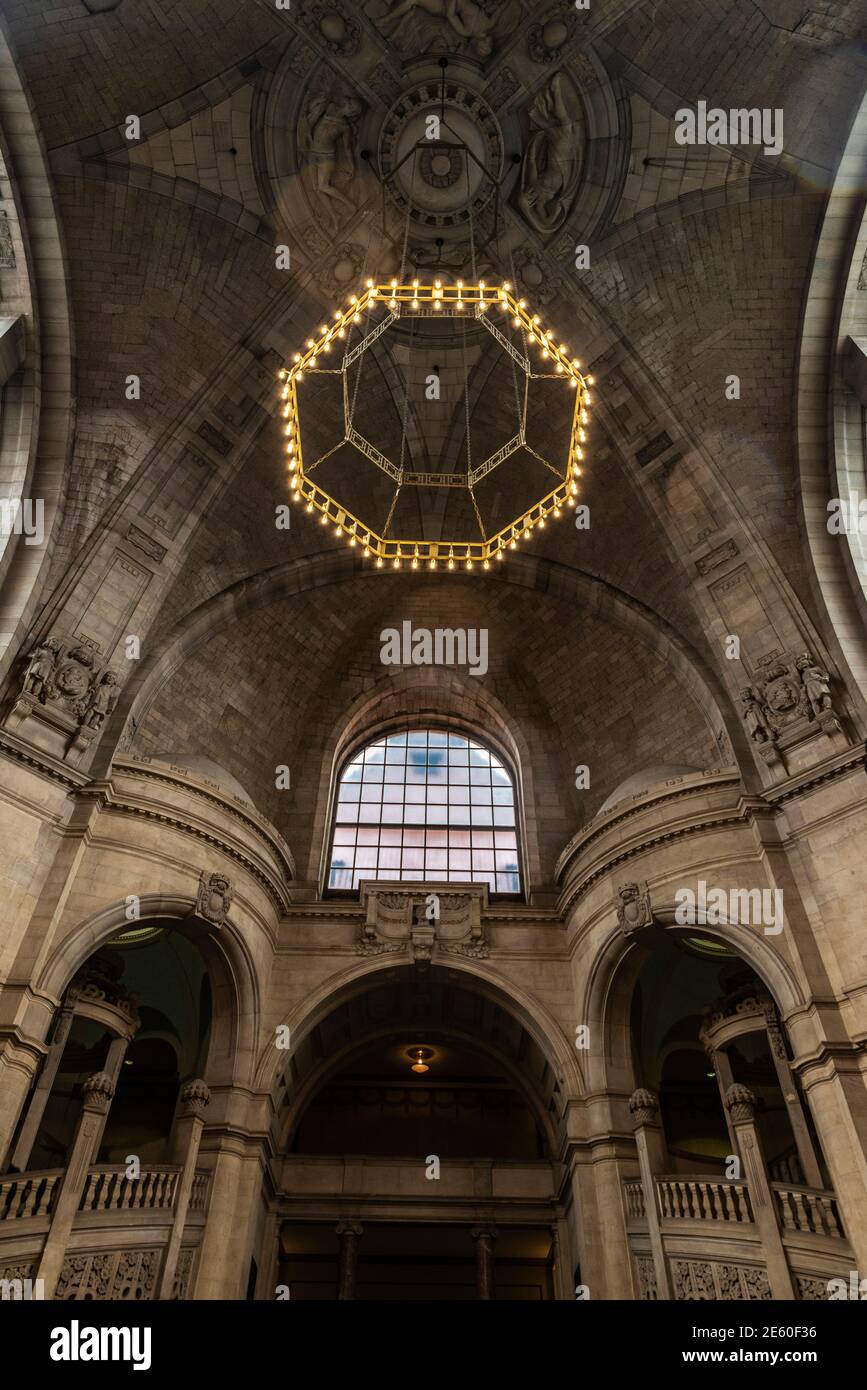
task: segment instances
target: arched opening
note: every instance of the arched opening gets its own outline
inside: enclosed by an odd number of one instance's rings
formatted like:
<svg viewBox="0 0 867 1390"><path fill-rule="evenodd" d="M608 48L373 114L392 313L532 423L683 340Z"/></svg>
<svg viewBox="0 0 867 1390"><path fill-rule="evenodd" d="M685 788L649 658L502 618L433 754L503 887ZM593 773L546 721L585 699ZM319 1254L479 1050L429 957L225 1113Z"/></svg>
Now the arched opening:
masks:
<svg viewBox="0 0 867 1390"><path fill-rule="evenodd" d="M667 1155L667 1172L722 1177L729 1158L737 1153L724 1099L731 1085L745 1085L756 1096L756 1125L770 1178L796 1183L828 1181L808 1106L789 1064L790 1056L775 1004L761 977L730 946L698 929L669 932L650 949L636 972L630 1011L630 1026L636 1084L657 1094Z"/></svg>
<svg viewBox="0 0 867 1390"><path fill-rule="evenodd" d="M383 971L329 1001L305 1035L296 1039L284 1078L279 1130L282 1158L276 1207L279 1220L278 1283L287 1287L291 1298L423 1301L479 1298L546 1300L555 1296L559 1207L556 1172L563 1103L561 1079L545 1052L515 1012L463 972L436 966Z"/></svg>
<svg viewBox="0 0 867 1390"><path fill-rule="evenodd" d="M131 1154L147 1165L167 1160L180 1084L201 1075L206 1068L211 1034L212 988L207 962L195 941L172 924L155 922L117 933L88 957L78 969L62 999L48 1056L22 1115L11 1167L36 1169L60 1167L67 1163L81 1109L81 1084L97 1071L110 1075L115 1092L94 1157L101 1163L125 1163Z"/></svg>

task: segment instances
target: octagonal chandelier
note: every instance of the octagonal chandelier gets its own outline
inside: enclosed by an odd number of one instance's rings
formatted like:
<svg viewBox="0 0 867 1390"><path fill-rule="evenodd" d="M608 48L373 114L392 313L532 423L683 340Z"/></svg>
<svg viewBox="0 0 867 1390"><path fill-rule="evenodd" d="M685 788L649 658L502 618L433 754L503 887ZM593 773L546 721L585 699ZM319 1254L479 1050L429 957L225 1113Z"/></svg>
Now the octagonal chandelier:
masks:
<svg viewBox="0 0 867 1390"><path fill-rule="evenodd" d="M491 559L501 560L536 528L577 504L589 415L591 376L583 377L579 364L528 309L525 299L515 300L510 285L420 283L418 279L401 284L395 279L381 284L369 280L365 289L350 301L281 372L285 447L292 499L319 513L320 519L381 566L435 569L439 565L489 568ZM522 389L516 389L517 429L474 467L469 459L465 471L418 471L405 464L405 430L398 462L355 425L356 392L351 387L351 369L393 325L400 321L435 317L441 321L470 319L482 326L512 362ZM480 539L455 536L436 538L400 534L392 527L396 502L402 490L407 489L462 489L471 500ZM519 450L531 456L557 477L557 483L527 505L515 506L507 523L488 531L475 498L479 484ZM381 525L339 495L338 485L323 486L313 474L344 445L391 480L392 494L388 514ZM535 449L526 434L530 383L543 379L561 382L564 390L574 392L570 429L560 466ZM306 462L299 396L311 375L341 377L343 428L339 442ZM517 342L492 320L499 311L519 334ZM325 365L334 351L337 366ZM537 370L529 353L538 352Z"/></svg>
<svg viewBox="0 0 867 1390"><path fill-rule="evenodd" d="M485 103L471 101L469 112L452 111L464 86L448 94L442 58L441 137L415 139L412 121L392 154L401 156L393 166L383 155L383 190L405 214L401 271L391 279L369 280L281 370L283 427L291 496L381 568L486 568L578 502L593 380L507 282L490 285L478 277L473 216L486 206L477 182L486 177L494 188L493 239L498 241L500 182L473 147L472 129ZM423 178L449 182L453 201L461 168L466 176L466 229L469 234L470 280L435 278L434 270L407 272L407 244L416 202L417 166ZM428 109L433 89L426 82L409 115ZM411 163L411 177L398 187L394 181ZM426 226L433 214L420 203L419 216Z"/></svg>

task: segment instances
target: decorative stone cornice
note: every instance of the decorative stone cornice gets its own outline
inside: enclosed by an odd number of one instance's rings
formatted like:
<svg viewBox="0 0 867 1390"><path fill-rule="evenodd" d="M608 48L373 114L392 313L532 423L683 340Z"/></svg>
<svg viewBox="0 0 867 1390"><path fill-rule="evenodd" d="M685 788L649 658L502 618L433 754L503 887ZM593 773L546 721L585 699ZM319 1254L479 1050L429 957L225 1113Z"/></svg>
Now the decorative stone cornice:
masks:
<svg viewBox="0 0 867 1390"><path fill-rule="evenodd" d="M275 873L269 873L237 844L215 831L196 824L175 813L127 800L116 793L111 783L94 782L82 789L80 795L99 804L100 808L114 813L139 817L162 824L206 843L239 865L260 884L280 914L290 905L286 882Z"/></svg>
<svg viewBox="0 0 867 1390"><path fill-rule="evenodd" d="M194 773L180 767L161 765L128 754L114 756L111 769L121 775L135 777L180 788L228 813L250 830L267 840L275 855L283 864L287 880L293 880L296 875L294 859L286 842L267 819L251 805L245 806L216 788L211 789Z"/></svg>
<svg viewBox="0 0 867 1390"><path fill-rule="evenodd" d="M867 745L862 744L833 755L823 763L759 793L747 794L742 791L739 772L724 770L700 775L674 790L638 794L634 803L623 808L618 804L606 817L593 821L574 836L559 857L555 872L557 878L562 879L570 864L618 827L652 809L654 813L654 826L645 834L637 832L628 844L615 846L609 854L602 853L587 869L563 885L557 909L564 919L600 878L649 850L718 829L753 825L757 818L778 816L787 801L806 795L817 787L867 768ZM665 805L703 793L728 788L738 789L737 804L700 812L691 823L680 818L667 829L658 831L659 814Z"/></svg>
<svg viewBox="0 0 867 1390"><path fill-rule="evenodd" d="M560 853L555 868L555 879L560 879L570 859L610 832L612 828L640 815L652 807L678 800L712 788L731 786L738 789L742 784L738 769L717 768L690 776L685 775L669 780L659 789L650 788L618 802L606 813L599 813L584 827L575 834Z"/></svg>
<svg viewBox="0 0 867 1390"><path fill-rule="evenodd" d="M30 768L41 776L61 784L73 791L85 786L89 780L87 773L79 771L67 763L41 750L7 730L0 730L0 755Z"/></svg>

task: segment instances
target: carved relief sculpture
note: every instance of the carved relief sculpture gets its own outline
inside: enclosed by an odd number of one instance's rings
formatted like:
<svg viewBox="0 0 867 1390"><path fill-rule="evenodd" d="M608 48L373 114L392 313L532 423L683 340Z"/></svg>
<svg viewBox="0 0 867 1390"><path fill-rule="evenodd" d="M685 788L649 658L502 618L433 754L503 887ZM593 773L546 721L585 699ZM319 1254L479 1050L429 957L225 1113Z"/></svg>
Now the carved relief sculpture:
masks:
<svg viewBox="0 0 867 1390"><path fill-rule="evenodd" d="M34 695L41 703L45 703L49 694L51 677L55 668L57 659L62 648L58 638L49 638L31 653L22 684L22 693Z"/></svg>
<svg viewBox="0 0 867 1390"><path fill-rule="evenodd" d="M357 128L363 109L362 101L351 91L334 98L322 90L309 93L299 124L299 157L309 164L313 188L319 205L318 210L335 231L339 225L342 213L344 218L356 211L356 204L346 191L355 178Z"/></svg>
<svg viewBox="0 0 867 1390"><path fill-rule="evenodd" d="M231 881L221 873L209 873L201 872L196 906L193 914L214 926L220 927L226 923L234 894Z"/></svg>
<svg viewBox="0 0 867 1390"><path fill-rule="evenodd" d="M39 643L29 654L21 678L19 691L6 718L6 727L32 737L36 742L70 761L77 761L101 730L116 706L119 695L117 676L98 660L98 654L85 644L68 647L57 637L51 636Z"/></svg>
<svg viewBox="0 0 867 1390"><path fill-rule="evenodd" d="M618 924L622 933L628 937L653 923L653 917L649 892L646 886L643 894L637 883L630 883L621 887L618 891L616 908Z"/></svg>
<svg viewBox="0 0 867 1390"><path fill-rule="evenodd" d="M567 217L579 185L583 162L582 154L584 127L579 98L563 70L556 72L528 109L532 131L522 163L518 207L530 226L543 235L553 234L562 226Z"/></svg>
<svg viewBox="0 0 867 1390"><path fill-rule="evenodd" d="M742 716L748 732L766 762L774 762L780 747L787 747L814 732L817 725L827 735L840 731L841 725L833 704L829 672L806 651L793 658L773 652L759 662L754 675L754 683L741 691Z"/></svg>
<svg viewBox="0 0 867 1390"><path fill-rule="evenodd" d="M494 50L494 31L507 17L495 11L491 13L476 0L375 0L369 11L370 17L388 38L401 38L410 31L410 24L404 30L403 21L410 17L414 20L420 13L442 21L450 27L452 40L457 37L479 58L489 57ZM420 44L417 26L412 26L414 45Z"/></svg>

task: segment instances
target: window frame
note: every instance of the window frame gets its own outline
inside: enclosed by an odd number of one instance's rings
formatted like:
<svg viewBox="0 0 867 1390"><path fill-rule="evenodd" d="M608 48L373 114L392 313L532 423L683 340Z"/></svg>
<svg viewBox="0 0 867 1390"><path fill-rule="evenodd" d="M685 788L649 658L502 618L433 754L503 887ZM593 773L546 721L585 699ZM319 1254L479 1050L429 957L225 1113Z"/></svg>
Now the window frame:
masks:
<svg viewBox="0 0 867 1390"><path fill-rule="evenodd" d="M516 892L494 890L486 880L450 880L446 876L417 879L376 879L376 868L360 882L379 882L391 887L420 888L429 883L446 884L456 889L480 886L487 887L489 901L515 904L527 902L523 807L520 778L514 761L495 740L458 722L441 720L419 719L415 721L395 720L355 738L337 760L331 780L327 821L328 831L324 846L320 892L323 899L358 901L361 885L348 888L332 888L329 883L333 856L340 788L349 764L370 746L399 734L408 735L422 732L459 736L495 757L510 779L515 814L514 828L519 886ZM422 822L418 827L408 826L423 830L431 827ZM407 828L406 822L400 821L399 828Z"/></svg>

